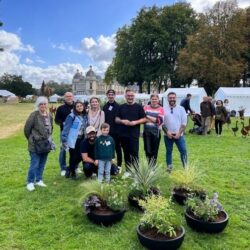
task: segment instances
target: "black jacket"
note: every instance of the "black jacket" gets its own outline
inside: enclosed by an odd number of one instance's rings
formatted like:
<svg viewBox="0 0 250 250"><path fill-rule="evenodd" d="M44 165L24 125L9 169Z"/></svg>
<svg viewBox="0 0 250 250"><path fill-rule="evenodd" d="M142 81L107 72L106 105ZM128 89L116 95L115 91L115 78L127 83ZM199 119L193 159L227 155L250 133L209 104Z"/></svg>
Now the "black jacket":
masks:
<svg viewBox="0 0 250 250"><path fill-rule="evenodd" d="M113 101L115 102L111 103L108 102L104 105L103 110L105 114L105 122L109 124L110 126L110 133L117 133L118 131L119 125L115 123L115 118L117 115L118 110L120 105L117 102Z"/></svg>
<svg viewBox="0 0 250 250"><path fill-rule="evenodd" d="M56 112L55 121L56 124L60 125L61 131L63 130L63 126L67 116L70 114L73 108L74 104L70 105L66 103L63 105L59 106Z"/></svg>

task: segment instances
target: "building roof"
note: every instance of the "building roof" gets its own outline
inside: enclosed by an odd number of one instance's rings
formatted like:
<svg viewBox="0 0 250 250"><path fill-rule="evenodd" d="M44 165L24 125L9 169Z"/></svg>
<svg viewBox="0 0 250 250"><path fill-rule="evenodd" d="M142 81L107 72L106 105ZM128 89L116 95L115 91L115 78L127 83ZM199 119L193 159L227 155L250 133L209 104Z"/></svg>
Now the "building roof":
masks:
<svg viewBox="0 0 250 250"><path fill-rule="evenodd" d="M16 95L11 92L7 90L0 90L0 96L6 97L10 96L14 96L15 98L15 96Z"/></svg>
<svg viewBox="0 0 250 250"><path fill-rule="evenodd" d="M89 67L91 68L87 71L86 76L87 77L95 77L96 76L93 70L92 71L92 66Z"/></svg>

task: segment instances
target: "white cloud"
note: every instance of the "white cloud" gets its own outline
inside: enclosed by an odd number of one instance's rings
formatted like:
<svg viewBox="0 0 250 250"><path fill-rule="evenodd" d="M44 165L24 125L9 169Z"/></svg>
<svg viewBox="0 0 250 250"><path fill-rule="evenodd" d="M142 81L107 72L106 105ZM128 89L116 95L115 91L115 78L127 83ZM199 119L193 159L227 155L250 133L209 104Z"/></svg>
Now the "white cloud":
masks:
<svg viewBox="0 0 250 250"><path fill-rule="evenodd" d="M29 58L25 58L25 60L24 60L26 64L33 64L35 62Z"/></svg>
<svg viewBox="0 0 250 250"><path fill-rule="evenodd" d="M203 12L209 8L210 8L217 2L219 1L217 0L205 0L207 1L201 0L188 0L187 2L191 3L192 7L197 11L199 12ZM250 5L249 0L238 0L237 3L238 1L238 6L241 8L245 8Z"/></svg>
<svg viewBox="0 0 250 250"><path fill-rule="evenodd" d="M16 34L7 32L3 30L0 30L0 47L7 51L19 51L24 52L35 53L35 52L34 48L30 45L24 45L21 41L21 40Z"/></svg>

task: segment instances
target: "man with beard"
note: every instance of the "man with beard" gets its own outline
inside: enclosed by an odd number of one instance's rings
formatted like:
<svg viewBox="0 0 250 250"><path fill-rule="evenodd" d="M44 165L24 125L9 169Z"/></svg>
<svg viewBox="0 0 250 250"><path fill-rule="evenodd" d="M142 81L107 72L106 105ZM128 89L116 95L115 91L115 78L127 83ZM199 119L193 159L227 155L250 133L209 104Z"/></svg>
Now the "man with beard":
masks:
<svg viewBox="0 0 250 250"><path fill-rule="evenodd" d="M164 136L164 140L166 148L167 153L166 151L167 172L171 174L172 168L172 158L173 144L175 143L180 153L181 160L184 168L187 164L187 152L185 143L184 134L183 136L186 127L187 121L187 117L185 109L182 106L176 105L176 93L172 92L168 93L168 105L164 107L164 115L163 130L165 134Z"/></svg>
<svg viewBox="0 0 250 250"><path fill-rule="evenodd" d="M71 112L73 110L74 102L74 97L72 93L70 92L66 92L64 96L64 101L65 103L57 108L55 119L55 123L59 125L60 125L60 129L61 133L62 133L64 125L66 118ZM66 151L65 149L61 144L59 156L59 161L61 172L61 176L65 176L66 172ZM61 139L61 134L60 137Z"/></svg>
<svg viewBox="0 0 250 250"><path fill-rule="evenodd" d="M88 126L86 129L86 134L87 138L82 141L80 145L80 150L82 158L83 164L83 170L86 177L90 177L94 174L93 173L97 174L98 164L98 160L95 159L95 145L96 135L96 131L95 127L91 126Z"/></svg>

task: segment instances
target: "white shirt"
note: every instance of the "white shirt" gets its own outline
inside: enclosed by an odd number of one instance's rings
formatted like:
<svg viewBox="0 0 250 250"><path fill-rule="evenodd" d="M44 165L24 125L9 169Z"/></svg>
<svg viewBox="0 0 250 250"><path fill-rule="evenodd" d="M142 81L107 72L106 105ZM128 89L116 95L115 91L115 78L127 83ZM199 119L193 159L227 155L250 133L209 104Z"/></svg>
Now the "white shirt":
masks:
<svg viewBox="0 0 250 250"><path fill-rule="evenodd" d="M164 107L164 119L163 123L167 128L170 132L176 133L179 132L180 128L182 125L186 126L187 124L187 115L184 108L181 106L170 107L169 105Z"/></svg>

